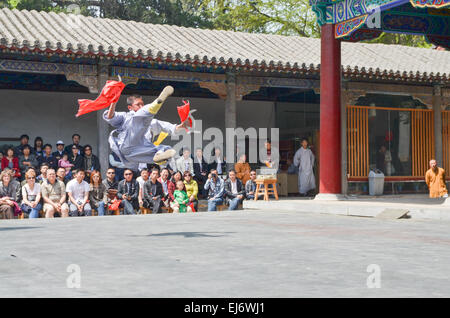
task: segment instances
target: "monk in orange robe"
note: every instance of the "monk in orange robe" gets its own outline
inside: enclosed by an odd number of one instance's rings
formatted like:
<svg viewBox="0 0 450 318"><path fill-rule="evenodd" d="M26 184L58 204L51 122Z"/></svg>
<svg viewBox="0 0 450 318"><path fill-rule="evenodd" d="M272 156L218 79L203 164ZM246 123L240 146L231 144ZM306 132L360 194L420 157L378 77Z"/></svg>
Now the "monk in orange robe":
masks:
<svg viewBox="0 0 450 318"><path fill-rule="evenodd" d="M246 162L246 155L242 154L239 159L239 160L235 165L236 177L240 179L241 180L243 185L247 184L246 183L250 178L250 173L251 169L250 165Z"/></svg>
<svg viewBox="0 0 450 318"><path fill-rule="evenodd" d="M448 194L445 181L445 170L437 166L437 163L435 159L429 161L430 169L426 173L425 180L430 192L430 198L434 198L447 197Z"/></svg>

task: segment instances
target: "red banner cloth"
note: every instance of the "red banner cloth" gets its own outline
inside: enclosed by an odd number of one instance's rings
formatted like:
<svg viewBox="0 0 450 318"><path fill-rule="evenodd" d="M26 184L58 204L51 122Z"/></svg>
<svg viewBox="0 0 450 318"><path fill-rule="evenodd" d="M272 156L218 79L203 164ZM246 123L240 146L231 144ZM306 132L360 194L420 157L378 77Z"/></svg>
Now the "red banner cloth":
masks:
<svg viewBox="0 0 450 318"><path fill-rule="evenodd" d="M118 101L123 90L125 86L124 82L113 81L111 80L106 82L106 84L102 90L101 94L94 101L86 99L78 99L79 106L79 110L75 117L78 117L84 114L103 109L109 107L113 103Z"/></svg>
<svg viewBox="0 0 450 318"><path fill-rule="evenodd" d="M183 105L177 107L178 113L182 124L187 119L189 118L189 126L192 127L192 120L189 116L190 108L190 103L188 100L187 102L183 100Z"/></svg>

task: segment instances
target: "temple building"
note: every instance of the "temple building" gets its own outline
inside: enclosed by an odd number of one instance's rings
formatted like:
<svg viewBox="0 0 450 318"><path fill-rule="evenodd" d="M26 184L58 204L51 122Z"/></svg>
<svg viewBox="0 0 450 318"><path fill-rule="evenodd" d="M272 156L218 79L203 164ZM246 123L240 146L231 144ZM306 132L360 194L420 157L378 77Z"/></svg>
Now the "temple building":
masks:
<svg viewBox="0 0 450 318"><path fill-rule="evenodd" d="M350 42L337 41L334 29L335 22L323 21L322 39L199 29L35 11L0 9L0 99L1 107L0 144L16 144L21 134L29 134L31 144L37 135L53 145L60 139L70 145L73 132L81 135L81 144L90 144L99 156L103 168L107 167L109 151L108 137L110 128L101 117L102 112L92 113L76 118L79 98L95 99L108 79L118 79L119 74L126 85L117 109L126 110L126 95L141 94L148 103L167 85L173 85L175 92L158 114L158 119L179 122L176 110L184 98L189 100L197 118L202 120L202 130L209 128L279 128L281 168L286 170L288 161L299 147L301 137L309 139L317 159L317 178L323 194L367 193L368 172L377 167L386 175L386 188L395 193L424 191L424 175L430 159L437 158L439 165L450 171L450 52L446 50L351 42L374 36L373 30L359 29L358 34L337 34ZM450 9L440 11L443 26L449 30ZM445 47L444 37L434 34L431 40L441 47ZM323 8L327 9L328 2L317 3L316 11Z"/></svg>

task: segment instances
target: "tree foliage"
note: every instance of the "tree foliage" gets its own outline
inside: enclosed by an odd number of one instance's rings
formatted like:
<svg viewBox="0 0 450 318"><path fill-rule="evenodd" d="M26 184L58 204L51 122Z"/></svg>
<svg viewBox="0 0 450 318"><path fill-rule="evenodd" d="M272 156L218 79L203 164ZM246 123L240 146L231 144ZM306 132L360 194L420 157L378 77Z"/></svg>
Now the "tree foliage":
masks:
<svg viewBox="0 0 450 318"><path fill-rule="evenodd" d="M59 11L72 12L75 4L78 12L85 15L136 21L150 23L175 25L189 27L241 31L255 33L268 33L286 35L296 35L308 37L320 37L320 29L309 4L309 0L0 0L0 7L45 11ZM423 36L383 33L379 38L368 42L377 43L396 44L420 47L432 47L426 41Z"/></svg>

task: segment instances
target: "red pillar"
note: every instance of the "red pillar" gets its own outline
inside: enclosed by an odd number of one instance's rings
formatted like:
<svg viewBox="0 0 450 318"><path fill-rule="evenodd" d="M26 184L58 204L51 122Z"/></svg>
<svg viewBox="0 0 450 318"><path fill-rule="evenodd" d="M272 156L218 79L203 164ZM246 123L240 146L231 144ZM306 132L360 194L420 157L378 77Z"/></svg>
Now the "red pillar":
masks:
<svg viewBox="0 0 450 318"><path fill-rule="evenodd" d="M320 77L320 181L319 192L322 194L341 194L341 150L340 106L341 80L341 48L340 41L335 39L334 34L334 24L326 24L321 27L321 54Z"/></svg>

